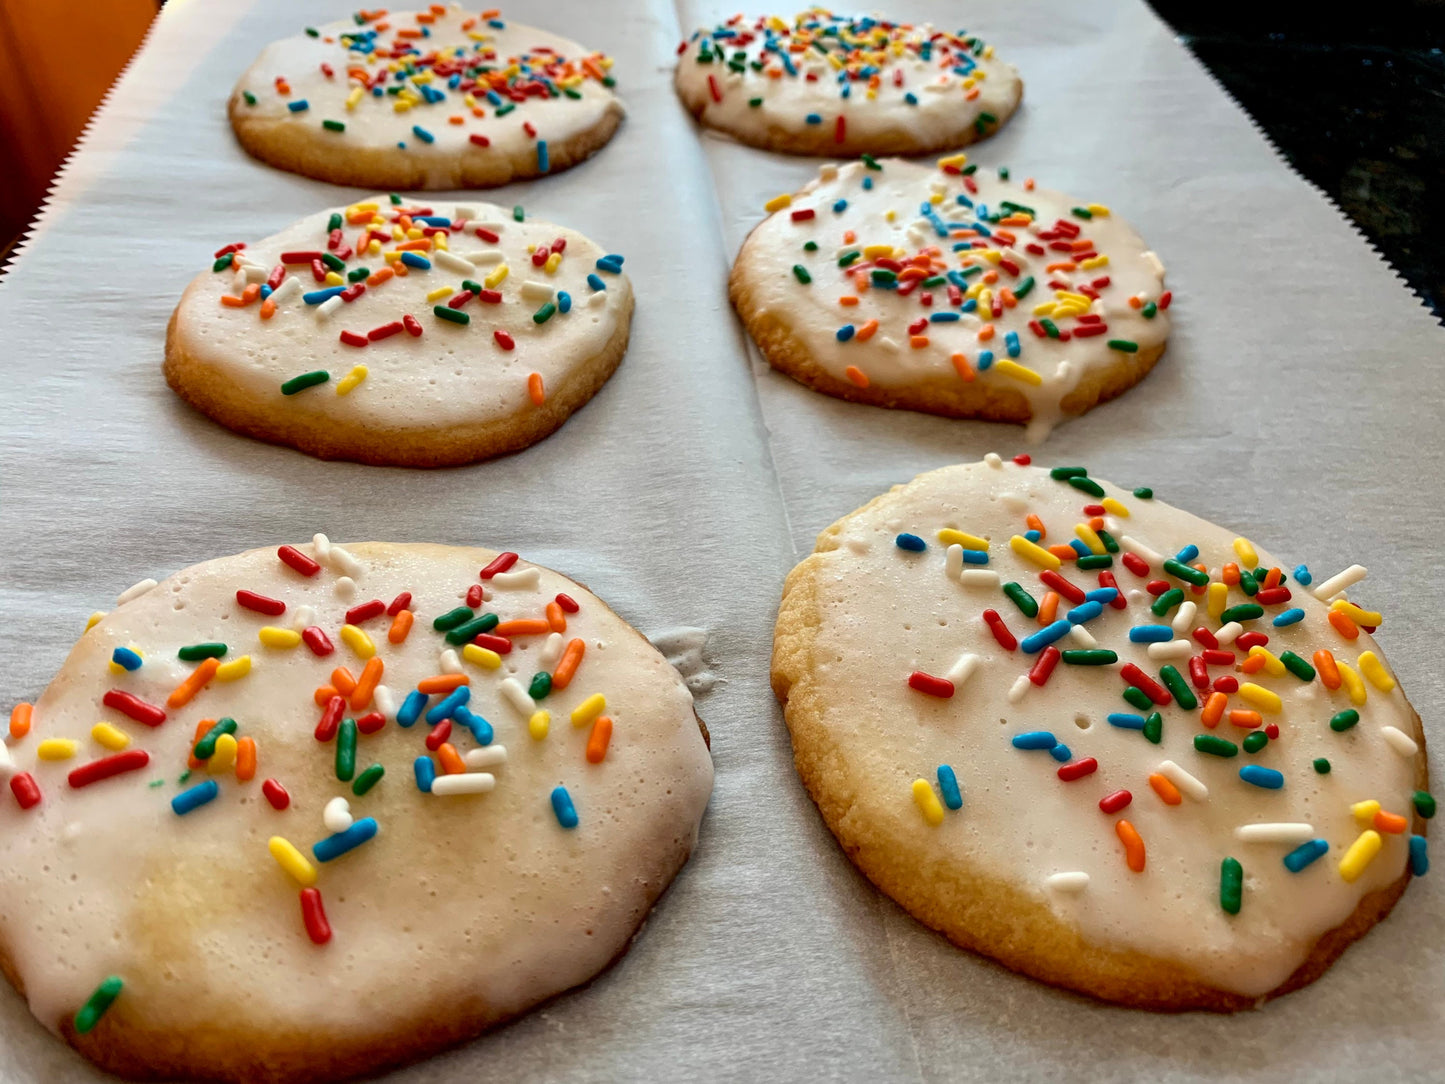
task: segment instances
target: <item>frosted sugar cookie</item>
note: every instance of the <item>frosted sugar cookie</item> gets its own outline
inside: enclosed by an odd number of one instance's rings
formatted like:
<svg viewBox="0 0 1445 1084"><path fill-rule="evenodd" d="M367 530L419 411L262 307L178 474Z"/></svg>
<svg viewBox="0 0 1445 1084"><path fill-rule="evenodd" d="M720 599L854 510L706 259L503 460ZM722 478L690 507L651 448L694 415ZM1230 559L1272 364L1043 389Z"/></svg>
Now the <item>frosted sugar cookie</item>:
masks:
<svg viewBox="0 0 1445 1084"><path fill-rule="evenodd" d="M250 154L271 165L325 181L367 188L453 189L496 186L563 170L586 159L611 139L624 113L613 92L612 59L549 32L503 20L496 10L471 15L454 5L435 4L416 12L359 11L353 18L319 26L270 44L236 84L227 109L238 140Z"/></svg>
<svg viewBox="0 0 1445 1084"><path fill-rule="evenodd" d="M0 755L0 965L40 1021L105 1069L139 1079L330 1081L411 1061L468 1038L592 977L622 953L695 844L713 775L705 737L684 682L654 647L584 587L508 552L414 544L335 545L319 534L311 544L249 551L135 585L109 615L96 615L44 696L12 713L10 739Z"/></svg>
<svg viewBox="0 0 1445 1084"><path fill-rule="evenodd" d="M627 346L633 298L622 260L575 231L488 204L404 203L398 197L377 196L345 208L319 212L260 242L225 244L183 294L168 329L164 374L184 400L230 429L320 456L386 465L439 466L465 463L525 447L550 434L593 396L618 365Z"/></svg>
<svg viewBox="0 0 1445 1084"><path fill-rule="evenodd" d="M851 18L813 9L788 24L776 15L747 20L739 14L720 26L698 31L680 46L674 84L682 101L700 122L750 145L791 154L830 156L918 154L959 147L996 132L1018 106L1023 88L1016 69L994 57L992 47L964 30L952 35L928 25L913 25L869 17Z"/></svg>
<svg viewBox="0 0 1445 1084"><path fill-rule="evenodd" d="M1410 876L1427 871L1425 822L1432 814L1421 725L1371 634L1384 618L1371 610L1359 565L1321 580L1224 529L1152 499L1149 489L1122 490L1071 466L1045 470L989 458L938 470L891 490L828 528L786 582L776 629L771 677L792 735L797 769L832 831L861 871L914 915L955 942L1040 980L1147 1009L1238 1010L1311 982L1395 905Z"/></svg>
<svg viewBox="0 0 1445 1084"><path fill-rule="evenodd" d="M768 202L769 216L751 232L737 258L729 282L734 305L769 364L819 391L850 400L952 416L1030 423L1032 436L1043 436L1055 422L1119 394L1143 377L1163 352L1169 324L1163 265L1130 227L1102 204L1087 202L972 167L961 155L943 159L935 169L894 159L824 166L811 184Z"/></svg>

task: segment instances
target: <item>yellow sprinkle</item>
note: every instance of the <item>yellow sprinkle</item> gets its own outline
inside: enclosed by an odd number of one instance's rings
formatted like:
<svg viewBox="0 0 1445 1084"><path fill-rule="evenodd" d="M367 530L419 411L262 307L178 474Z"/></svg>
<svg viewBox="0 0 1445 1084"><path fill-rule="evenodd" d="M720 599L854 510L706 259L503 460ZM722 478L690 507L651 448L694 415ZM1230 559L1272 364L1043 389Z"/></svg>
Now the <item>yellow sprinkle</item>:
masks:
<svg viewBox="0 0 1445 1084"><path fill-rule="evenodd" d="M262 645L269 648L284 649L295 648L301 641L301 634L297 630L273 626L267 626L258 630L258 639Z"/></svg>
<svg viewBox="0 0 1445 1084"><path fill-rule="evenodd" d="M1367 651L1360 654L1358 661L1358 666L1370 683L1383 692L1388 693L1394 689L1396 683L1374 652Z"/></svg>
<svg viewBox="0 0 1445 1084"><path fill-rule="evenodd" d="M999 264L1002 258L1002 253L997 250L990 249L977 251L971 254L976 256L980 256L987 261L994 264Z"/></svg>
<svg viewBox="0 0 1445 1084"><path fill-rule="evenodd" d="M1340 861L1339 870L1341 878L1348 883L1354 882L1380 851L1382 844L1382 839L1378 832L1370 829L1363 832L1351 845Z"/></svg>
<svg viewBox="0 0 1445 1084"><path fill-rule="evenodd" d="M119 675L127 672L126 668L117 663L112 659L108 664L109 671L113 674ZM143 652L138 648L128 644L128 648L143 659L144 657Z"/></svg>
<svg viewBox="0 0 1445 1084"><path fill-rule="evenodd" d="M110 723L102 721L97 723L92 727L91 734L92 739L107 749L114 751L124 750L132 742L129 736Z"/></svg>
<svg viewBox="0 0 1445 1084"><path fill-rule="evenodd" d="M764 207L765 211L772 213L790 206L792 201L791 195L785 193L777 196L765 203Z"/></svg>
<svg viewBox="0 0 1445 1084"><path fill-rule="evenodd" d="M1262 657L1265 661L1263 669L1268 674L1272 676L1281 676L1287 672L1286 668L1282 661L1267 649L1257 645L1250 648L1248 654L1252 657Z"/></svg>
<svg viewBox="0 0 1445 1084"><path fill-rule="evenodd" d="M1112 497L1104 497L1100 503L1105 508L1106 512L1121 518L1129 518L1130 514L1129 509L1123 503Z"/></svg>
<svg viewBox="0 0 1445 1084"><path fill-rule="evenodd" d="M886 221L893 222L896 218L896 211L892 209L888 209L884 215Z"/></svg>
<svg viewBox="0 0 1445 1084"><path fill-rule="evenodd" d="M605 697L600 693L595 693L584 700L571 712L571 720L574 726L578 727L586 725L599 716L606 708Z"/></svg>
<svg viewBox="0 0 1445 1084"><path fill-rule="evenodd" d="M427 302L434 303L452 294L454 289L450 286L442 286L429 292L425 295Z"/></svg>
<svg viewBox="0 0 1445 1084"><path fill-rule="evenodd" d="M1282 702L1280 697L1272 691L1255 684L1246 682L1240 685L1238 692L1240 697L1261 710L1273 713L1278 712L1282 709Z"/></svg>
<svg viewBox="0 0 1445 1084"><path fill-rule="evenodd" d="M1109 257L1103 254L1081 261L1079 265L1082 269L1089 270L1095 269L1101 267L1108 266L1109 262Z"/></svg>
<svg viewBox="0 0 1445 1084"><path fill-rule="evenodd" d="M941 204L944 200L944 195L940 192L935 192L930 195L929 201L934 204Z"/></svg>
<svg viewBox="0 0 1445 1084"><path fill-rule="evenodd" d="M872 244L864 247L863 254L866 259L875 259L881 257L890 257L894 250L892 245L884 244Z"/></svg>
<svg viewBox="0 0 1445 1084"><path fill-rule="evenodd" d="M469 108L476 108L476 102L475 98L471 93L467 93L463 97L464 104Z"/></svg>
<svg viewBox="0 0 1445 1084"><path fill-rule="evenodd" d="M348 95L345 103L348 111L354 110L355 106L361 99L363 95L363 88L359 86L353 88Z"/></svg>
<svg viewBox="0 0 1445 1084"><path fill-rule="evenodd" d="M415 84L426 84L432 81L433 76L430 70L413 75L411 81Z"/></svg>
<svg viewBox="0 0 1445 1084"><path fill-rule="evenodd" d="M346 376L337 382L336 393L339 396L347 395L364 381L370 373L367 366L363 364L358 364L351 369Z"/></svg>
<svg viewBox="0 0 1445 1084"><path fill-rule="evenodd" d="M100 611L96 611L91 614L86 623L85 628L86 632L93 627L102 619L106 616L106 612Z"/></svg>
<svg viewBox="0 0 1445 1084"><path fill-rule="evenodd" d="M1091 215L1098 217L1108 217L1111 212L1107 206L1096 203L1092 203L1087 205L1086 209L1090 211Z"/></svg>
<svg viewBox="0 0 1445 1084"><path fill-rule="evenodd" d="M506 279L509 273L509 266L505 263L500 263L493 270L484 280L484 285L489 289L493 289Z"/></svg>
<svg viewBox="0 0 1445 1084"><path fill-rule="evenodd" d="M37 748L37 755L41 760L52 761L66 760L74 756L78 749L80 743L71 739L52 738L40 742Z"/></svg>
<svg viewBox="0 0 1445 1084"><path fill-rule="evenodd" d="M1061 561L1058 557L1020 535L1014 535L1010 540L1010 545L1014 552L1049 570L1058 570L1061 566Z"/></svg>
<svg viewBox="0 0 1445 1084"><path fill-rule="evenodd" d="M373 212L379 210L379 203L368 201L354 204L349 206L346 213L349 217L352 213Z"/></svg>
<svg viewBox="0 0 1445 1084"><path fill-rule="evenodd" d="M531 715L528 722L528 730L532 739L538 741L545 739L548 733L550 724L550 713L546 710L538 710Z"/></svg>
<svg viewBox="0 0 1445 1084"><path fill-rule="evenodd" d="M406 236L408 240L421 240L426 239L425 235L420 227L413 226L406 231Z"/></svg>
<svg viewBox="0 0 1445 1084"><path fill-rule="evenodd" d="M381 250L381 244L380 239L372 238L367 245L368 254L373 256L379 254Z"/></svg>
<svg viewBox="0 0 1445 1084"><path fill-rule="evenodd" d="M315 868L296 847L283 837L275 836L270 839L268 845L271 854L283 871L303 887L311 887L316 883L317 873Z"/></svg>
<svg viewBox="0 0 1445 1084"><path fill-rule="evenodd" d="M950 528L942 528L937 533L937 539L945 546L957 544L963 546L965 549L987 551L989 547L989 540L962 531Z"/></svg>
<svg viewBox="0 0 1445 1084"><path fill-rule="evenodd" d="M1086 311L1092 303L1091 299L1084 295L1062 290L1056 290L1055 295L1058 300L1070 302L1072 305L1082 306Z"/></svg>
<svg viewBox="0 0 1445 1084"><path fill-rule="evenodd" d="M225 774L233 768L236 759L238 743L235 737L230 734L222 734L217 738L212 756L207 762L207 774L216 775Z"/></svg>
<svg viewBox="0 0 1445 1084"><path fill-rule="evenodd" d="M462 649L462 657L467 661L487 669L495 670L501 666L501 657L497 652L468 642Z"/></svg>
<svg viewBox="0 0 1445 1084"><path fill-rule="evenodd" d="M913 797L925 821L930 825L936 827L942 824L944 819L944 808L927 780L920 778L913 781L912 790Z"/></svg>
<svg viewBox="0 0 1445 1084"><path fill-rule="evenodd" d="M1383 624L1383 615L1379 612L1365 610L1343 599L1338 599L1330 605L1332 609L1343 613L1358 624L1371 627L1377 627Z"/></svg>
<svg viewBox="0 0 1445 1084"><path fill-rule="evenodd" d="M546 260L544 266L544 271L548 274L554 274L562 259L562 254L559 252L553 252Z"/></svg>
<svg viewBox="0 0 1445 1084"><path fill-rule="evenodd" d="M367 633L356 625L344 624L340 631L340 638L355 654L364 659L369 659L376 654L375 645Z"/></svg>
<svg viewBox="0 0 1445 1084"><path fill-rule="evenodd" d="M997 360L993 365L993 369L1003 374L1019 380L1032 386L1040 386L1044 378L1036 371L1006 358Z"/></svg>
<svg viewBox="0 0 1445 1084"><path fill-rule="evenodd" d="M337 272L333 271L329 271L326 276L325 281L325 286L332 286L345 285L346 279Z"/></svg>
<svg viewBox="0 0 1445 1084"><path fill-rule="evenodd" d="M216 679L224 682L236 680L245 676L251 671L252 659L250 655L245 655L220 665L215 672Z"/></svg>
<svg viewBox="0 0 1445 1084"><path fill-rule="evenodd" d="M1337 666L1344 686L1352 703L1357 706L1365 704L1367 698L1367 691L1363 681L1356 670L1341 660L1337 660Z"/></svg>
<svg viewBox="0 0 1445 1084"><path fill-rule="evenodd" d="M1233 550L1245 568L1252 569L1258 565L1258 555L1251 543L1243 537L1238 537L1232 542Z"/></svg>
<svg viewBox="0 0 1445 1084"><path fill-rule="evenodd" d="M412 106L411 101L399 95L393 102L393 110L397 113L403 113L409 110Z"/></svg>
<svg viewBox="0 0 1445 1084"><path fill-rule="evenodd" d="M1357 802L1350 805L1350 810L1357 823L1362 827L1369 827L1373 822L1375 816L1381 809L1381 802L1372 799Z"/></svg>
<svg viewBox="0 0 1445 1084"><path fill-rule="evenodd" d="M1080 523L1075 526L1076 536L1087 545L1094 554L1106 554L1106 549L1102 541L1096 532L1086 524Z"/></svg>
<svg viewBox="0 0 1445 1084"><path fill-rule="evenodd" d="M961 153L938 159L937 165L941 168L950 167L961 168L966 164L968 155Z"/></svg>
<svg viewBox="0 0 1445 1084"><path fill-rule="evenodd" d="M1053 315L1057 307L1056 302L1050 301L1046 301L1038 304L1032 309L1032 314L1037 317L1042 316L1044 317Z"/></svg>
<svg viewBox="0 0 1445 1084"><path fill-rule="evenodd" d="M1207 591L1207 612L1212 619L1219 619L1227 605L1228 585L1221 582L1216 581L1209 584Z"/></svg>

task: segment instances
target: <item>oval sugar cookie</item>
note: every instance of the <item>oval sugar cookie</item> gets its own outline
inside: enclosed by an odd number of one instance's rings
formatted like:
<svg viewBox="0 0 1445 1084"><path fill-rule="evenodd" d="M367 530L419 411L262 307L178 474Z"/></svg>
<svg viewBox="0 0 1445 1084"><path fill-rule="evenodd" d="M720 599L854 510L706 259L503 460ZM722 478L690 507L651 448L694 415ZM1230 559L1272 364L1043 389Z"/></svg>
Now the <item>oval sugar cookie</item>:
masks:
<svg viewBox="0 0 1445 1084"><path fill-rule="evenodd" d="M731 271L729 295L768 363L814 389L854 401L952 416L1029 423L1032 437L1042 437L1055 422L1119 394L1144 376L1162 353L1170 324L1163 266L1133 230L1106 207L1010 180L1006 170L993 175L974 170L960 154L931 167L895 160L823 166L817 179L795 194L778 196L765 207L771 214L748 235Z"/></svg>
<svg viewBox="0 0 1445 1084"><path fill-rule="evenodd" d="M0 760L9 787L0 806L0 961L38 1019L106 1070L146 1079L333 1080L410 1061L470 1037L592 977L622 953L695 844L713 775L705 737L684 681L653 646L584 587L508 552L417 544L333 545L319 534L312 544L248 551L138 585L89 627L44 695L12 716L25 719Z"/></svg>
<svg viewBox="0 0 1445 1084"><path fill-rule="evenodd" d="M624 112L612 90L611 59L549 32L503 20L498 12L470 13L436 3L420 12L361 12L354 18L322 25L270 44L239 80L229 100L229 118L239 141L251 155L273 166L329 182L367 188L450 189L490 187L560 171L584 160L610 140Z"/></svg>
<svg viewBox="0 0 1445 1084"><path fill-rule="evenodd" d="M748 144L783 153L822 156L921 154L959 147L996 132L1018 106L1023 88L1016 69L994 57L992 47L965 30L952 35L926 24L912 25L871 17L850 18L815 9L798 16L791 25L775 15L751 19L738 15L709 30L699 30L680 47L674 82L681 100L700 122Z"/></svg>
<svg viewBox="0 0 1445 1084"><path fill-rule="evenodd" d="M1426 870L1425 819L1433 815L1420 722L1370 634L1383 618L1371 610L1359 565L1321 581L1223 529L1160 502L1089 478L1082 468L1037 469L990 458L937 470L890 491L830 527L786 582L776 629L771 677L791 731L798 771L831 829L859 869L916 917L956 942L1038 979L1112 1001L1146 1008L1237 1010L1311 982L1394 905L1410 877Z"/></svg>
<svg viewBox="0 0 1445 1084"><path fill-rule="evenodd" d="M165 375L180 397L230 429L317 455L383 465L440 466L466 463L523 448L555 431L600 388L620 362L627 345L633 299L620 254L610 254L575 231L488 204L416 203L380 196L346 207L319 212L260 242L227 244L185 290L167 334Z"/></svg>

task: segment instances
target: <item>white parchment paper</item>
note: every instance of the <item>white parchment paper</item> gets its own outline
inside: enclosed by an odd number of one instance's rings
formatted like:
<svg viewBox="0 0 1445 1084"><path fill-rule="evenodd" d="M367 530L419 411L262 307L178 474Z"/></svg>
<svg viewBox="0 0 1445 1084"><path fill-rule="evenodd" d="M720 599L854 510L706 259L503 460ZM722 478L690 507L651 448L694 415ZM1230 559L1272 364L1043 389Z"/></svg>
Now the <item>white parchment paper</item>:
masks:
<svg viewBox="0 0 1445 1084"><path fill-rule="evenodd" d="M325 531L336 538L502 544L585 581L646 633L707 630L701 663L687 633L687 662L716 676L698 704L712 731L718 779L699 848L624 960L593 983L468 1046L394 1075L397 1081L696 1079L1021 1080L1439 1080L1445 1063L1445 971L1440 874L1414 882L1396 912L1311 988L1238 1017L1137 1014L1053 990L950 947L878 894L846 861L800 787L766 673L780 581L822 528L890 485L947 462L1024 450L1021 429L864 408L820 396L760 366L725 301L727 265L768 198L804 183L818 163L760 153L697 130L670 91L672 55L683 36L732 12L724 3L541 0L506 12L612 53L629 117L614 142L583 167L489 197L575 227L624 255L639 298L631 348L616 377L556 435L521 454L472 467L428 473L323 462L234 435L180 404L159 373L165 323L183 287L224 241L265 236L307 212L360 194L265 168L236 147L223 112L232 82L267 41L351 10L316 0L173 0L76 155L0 294L0 705L39 695L89 615L134 581L224 554ZM889 13L978 31L1024 73L1025 104L1000 135L972 151L973 159L1109 205L1132 222L1163 258L1176 299L1170 348L1153 374L1124 397L1060 428L1035 457L1139 485L1328 574L1357 559L1372 569L1364 599L1389 614L1381 639L1435 743L1445 702L1435 621L1445 602L1436 554L1445 500L1442 335L1427 312L1335 209L1287 167L1143 3L1089 4L1016 0L991 6L900 0ZM7 986L0 990L0 1080L93 1080L100 1075L42 1030Z"/></svg>

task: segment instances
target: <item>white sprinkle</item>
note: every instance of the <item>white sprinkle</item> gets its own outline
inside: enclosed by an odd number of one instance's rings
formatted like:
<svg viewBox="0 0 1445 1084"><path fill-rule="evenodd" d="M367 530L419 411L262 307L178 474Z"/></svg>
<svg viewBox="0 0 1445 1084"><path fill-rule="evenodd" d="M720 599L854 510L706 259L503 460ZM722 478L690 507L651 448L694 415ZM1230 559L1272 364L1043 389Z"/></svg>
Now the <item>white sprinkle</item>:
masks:
<svg viewBox="0 0 1445 1084"><path fill-rule="evenodd" d="M981 657L971 653L964 653L944 675L945 679L953 683L955 691L965 683L978 667Z"/></svg>
<svg viewBox="0 0 1445 1084"><path fill-rule="evenodd" d="M1074 893L1080 892L1087 888L1090 878L1088 873L1081 871L1073 871L1056 873L1047 877L1045 881L1045 886L1050 889L1061 892Z"/></svg>
<svg viewBox="0 0 1445 1084"><path fill-rule="evenodd" d="M0 741L0 780L7 780L16 773L16 767L14 763L8 747L3 741Z"/></svg>
<svg viewBox="0 0 1445 1084"><path fill-rule="evenodd" d="M332 568L346 576L357 578L363 573L363 567L359 561L346 550L339 546L331 545L328 561Z"/></svg>
<svg viewBox="0 0 1445 1084"><path fill-rule="evenodd" d="M819 174L820 178L826 181L830 181L837 177L838 171L838 166L831 164L823 165L819 170Z"/></svg>
<svg viewBox="0 0 1445 1084"><path fill-rule="evenodd" d="M1198 801L1204 801L1208 796L1208 789L1202 782L1172 761L1166 760L1160 763L1157 770L1176 786L1181 792Z"/></svg>
<svg viewBox="0 0 1445 1084"><path fill-rule="evenodd" d="M986 587L997 588L1000 581L998 573L985 569L964 569L959 576L960 582L966 587Z"/></svg>
<svg viewBox="0 0 1445 1084"><path fill-rule="evenodd" d="M1002 469L1002 458L996 452L989 452L984 457L985 462L991 469Z"/></svg>
<svg viewBox="0 0 1445 1084"><path fill-rule="evenodd" d="M1152 659L1164 659L1183 658L1189 656L1193 650L1193 644L1187 640L1180 639L1171 641L1150 643L1147 649L1148 656Z"/></svg>
<svg viewBox="0 0 1445 1084"><path fill-rule="evenodd" d="M473 265L486 266L500 263L504 258L504 253L499 249L485 249L476 251L467 254L467 258Z"/></svg>
<svg viewBox="0 0 1445 1084"><path fill-rule="evenodd" d="M525 718L529 718L536 709L536 703L516 678L508 677L501 682L499 688L504 698Z"/></svg>
<svg viewBox="0 0 1445 1084"><path fill-rule="evenodd" d="M1232 644L1244 631L1243 626L1238 622L1230 622L1218 629L1215 635L1217 641L1222 647Z"/></svg>
<svg viewBox="0 0 1445 1084"><path fill-rule="evenodd" d="M313 535L313 558L320 563L328 562L331 546L329 539L325 534L319 533Z"/></svg>
<svg viewBox="0 0 1445 1084"><path fill-rule="evenodd" d="M498 588L522 588L534 586L540 581L540 570L536 565L516 571L496 573L491 577L490 586Z"/></svg>
<svg viewBox="0 0 1445 1084"><path fill-rule="evenodd" d="M1098 642L1094 636L1082 625L1073 625L1069 631L1070 639L1086 648L1092 648L1096 647Z"/></svg>
<svg viewBox="0 0 1445 1084"><path fill-rule="evenodd" d="M453 272L469 276L474 270L474 266L470 261L445 250L436 250L431 255L432 260L441 267Z"/></svg>
<svg viewBox="0 0 1445 1084"><path fill-rule="evenodd" d="M1191 627L1197 612L1197 605L1192 601L1185 600L1177 609L1172 622L1172 629L1176 635L1183 636L1191 631Z"/></svg>
<svg viewBox="0 0 1445 1084"><path fill-rule="evenodd" d="M269 275L269 271L265 267L254 264L248 264L243 268L242 275L247 283L265 282Z"/></svg>
<svg viewBox="0 0 1445 1084"><path fill-rule="evenodd" d="M472 205L455 205L453 222L466 222L476 217L477 211Z"/></svg>
<svg viewBox="0 0 1445 1084"><path fill-rule="evenodd" d="M551 285L533 280L525 280L521 286L520 293L525 300L543 302L551 299L555 294L555 289Z"/></svg>
<svg viewBox="0 0 1445 1084"><path fill-rule="evenodd" d="M1157 254L1152 251L1145 251L1142 256L1150 265L1156 274L1162 278L1165 274L1165 269Z"/></svg>
<svg viewBox="0 0 1445 1084"><path fill-rule="evenodd" d="M1339 573L1318 585L1313 592L1315 597L1323 601L1327 601L1365 578L1368 570L1363 566L1356 564L1350 566Z"/></svg>
<svg viewBox="0 0 1445 1084"><path fill-rule="evenodd" d="M335 581L333 589L336 596L345 600L352 598L356 595L357 587L354 580L347 576L341 576Z"/></svg>
<svg viewBox="0 0 1445 1084"><path fill-rule="evenodd" d="M326 321L338 309L345 303L343 299L340 295L334 295L316 306L316 319L319 321Z"/></svg>
<svg viewBox="0 0 1445 1084"><path fill-rule="evenodd" d="M457 651L452 648L444 648L439 654L439 671L444 674L451 674L464 673Z"/></svg>
<svg viewBox="0 0 1445 1084"><path fill-rule="evenodd" d="M552 632L544 642L539 652L539 661L543 667L550 669L555 662L560 658L565 646L564 636L557 632Z"/></svg>
<svg viewBox="0 0 1445 1084"><path fill-rule="evenodd" d="M1023 512L1030 507L1029 501L1024 497L1015 493L1000 494L999 500L1004 506L1006 510L1016 513Z"/></svg>
<svg viewBox="0 0 1445 1084"><path fill-rule="evenodd" d="M1027 673L1020 675L1011 687L1008 693L1008 699L1010 703L1017 703L1021 701L1023 697L1027 692L1031 684Z"/></svg>
<svg viewBox="0 0 1445 1084"><path fill-rule="evenodd" d="M301 292L300 280L294 276L288 276L271 294L269 299L278 305L290 299L292 295Z"/></svg>
<svg viewBox="0 0 1445 1084"><path fill-rule="evenodd" d="M292 612L291 627L298 632L314 624L316 615L314 607L307 605L300 605Z"/></svg>
<svg viewBox="0 0 1445 1084"><path fill-rule="evenodd" d="M1162 568L1164 558L1159 554L1126 534L1120 537L1121 545L1142 558L1151 565Z"/></svg>
<svg viewBox="0 0 1445 1084"><path fill-rule="evenodd" d="M963 567L963 547L959 544L952 544L947 547L945 554L945 573L948 578L957 578L961 575Z"/></svg>
<svg viewBox="0 0 1445 1084"><path fill-rule="evenodd" d="M878 341L883 349L891 353L897 352L899 348L897 341L887 336L881 336Z"/></svg>
<svg viewBox="0 0 1445 1084"><path fill-rule="evenodd" d="M465 762L470 769L480 769L497 767L507 762L507 752L504 745L495 744L470 750L465 756Z"/></svg>
<svg viewBox="0 0 1445 1084"><path fill-rule="evenodd" d="M349 803L346 798L338 796L328 801L323 810L323 822L326 829L333 834L343 832L352 826L354 818L350 812Z"/></svg>
<svg viewBox="0 0 1445 1084"><path fill-rule="evenodd" d="M442 796L488 793L495 787L495 776L484 772L470 772L466 773L443 775L436 778L432 783L431 794Z"/></svg>
<svg viewBox="0 0 1445 1084"><path fill-rule="evenodd" d="M129 587L118 596L116 605L121 606L134 599L139 597L158 585L154 578L147 578Z"/></svg>
<svg viewBox="0 0 1445 1084"><path fill-rule="evenodd" d="M1419 746L1412 738L1393 726L1386 726L1381 728L1381 734L1394 751L1405 757L1412 757L1418 753Z"/></svg>
<svg viewBox="0 0 1445 1084"><path fill-rule="evenodd" d="M585 303L589 307L598 307L607 304L608 291L603 290L590 294Z"/></svg>
<svg viewBox="0 0 1445 1084"><path fill-rule="evenodd" d="M373 704L377 711L389 722L395 720L397 706L394 695L386 685L378 685L375 689L373 695Z"/></svg>
<svg viewBox="0 0 1445 1084"><path fill-rule="evenodd" d="M1242 825L1235 829L1235 836L1239 841L1250 842L1290 844L1302 843L1314 837L1315 833L1312 825L1307 823L1255 823Z"/></svg>

